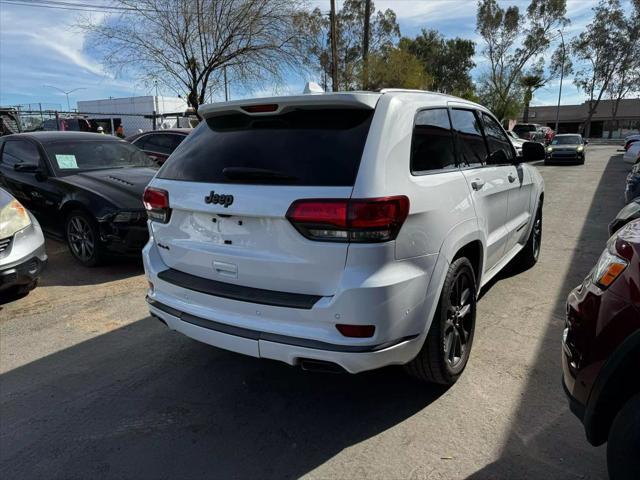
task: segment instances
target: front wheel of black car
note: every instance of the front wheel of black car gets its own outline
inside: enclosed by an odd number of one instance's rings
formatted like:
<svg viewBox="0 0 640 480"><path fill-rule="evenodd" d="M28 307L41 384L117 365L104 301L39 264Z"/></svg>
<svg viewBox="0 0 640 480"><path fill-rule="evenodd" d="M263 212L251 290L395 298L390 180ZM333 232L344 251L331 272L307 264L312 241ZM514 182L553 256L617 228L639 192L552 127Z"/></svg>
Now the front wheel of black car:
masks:
<svg viewBox="0 0 640 480"><path fill-rule="evenodd" d="M476 310L476 282L473 267L467 258L462 257L457 259L451 264L447 273L438 305L433 321L422 349L414 360L407 364L406 368L410 374L424 381L446 385L451 385L455 383L465 368L470 354L474 333Z"/></svg>
<svg viewBox="0 0 640 480"><path fill-rule="evenodd" d="M611 480L628 480L637 479L640 472L640 394L637 394L629 399L615 417L609 433L607 448L607 465L609 476Z"/></svg>
<svg viewBox="0 0 640 480"><path fill-rule="evenodd" d="M88 267L96 266L100 264L102 259L102 248L97 223L90 215L80 210L72 211L67 217L65 225L65 234L68 247L71 253L79 262Z"/></svg>

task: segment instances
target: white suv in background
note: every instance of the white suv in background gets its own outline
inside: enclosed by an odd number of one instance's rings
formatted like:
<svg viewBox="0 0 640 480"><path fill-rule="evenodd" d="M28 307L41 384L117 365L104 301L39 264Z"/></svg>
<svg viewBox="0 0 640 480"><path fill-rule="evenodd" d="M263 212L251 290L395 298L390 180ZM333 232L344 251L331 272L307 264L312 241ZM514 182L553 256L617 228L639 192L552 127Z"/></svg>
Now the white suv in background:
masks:
<svg viewBox="0 0 640 480"><path fill-rule="evenodd" d="M487 108L447 95L416 91L386 90L379 93L316 94L229 102L203 106L199 112L205 119L169 158L145 191L144 200L149 216L150 240L142 252L149 284L148 299L151 313L171 328L197 340L242 354L278 360L312 370L344 370L354 373L393 364L407 364L410 372L426 381L453 384L466 366L473 339L478 291L513 258L528 267L538 259L542 228L543 180L535 168L520 162L506 133ZM524 143L524 160L544 159L542 144Z"/></svg>

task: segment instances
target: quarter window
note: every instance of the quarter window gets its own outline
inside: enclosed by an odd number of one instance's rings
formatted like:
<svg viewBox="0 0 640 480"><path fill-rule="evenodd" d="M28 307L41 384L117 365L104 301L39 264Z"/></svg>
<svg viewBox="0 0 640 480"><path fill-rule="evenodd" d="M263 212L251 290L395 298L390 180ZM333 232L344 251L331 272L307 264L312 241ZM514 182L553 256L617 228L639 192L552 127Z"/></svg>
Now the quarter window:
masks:
<svg viewBox="0 0 640 480"><path fill-rule="evenodd" d="M418 174L429 171L456 168L454 145L450 122L447 109L431 109L421 111L417 114L413 131L411 159L411 173Z"/></svg>
<svg viewBox="0 0 640 480"><path fill-rule="evenodd" d="M5 142L2 154L2 163L12 166L18 164L30 164L39 165L40 155L37 146L30 142L22 140L11 140Z"/></svg>
<svg viewBox="0 0 640 480"><path fill-rule="evenodd" d="M487 163L494 165L513 163L515 160L511 143L496 120L484 113L482 113L482 117L484 129L489 149L489 155Z"/></svg>
<svg viewBox="0 0 640 480"><path fill-rule="evenodd" d="M452 121L453 127L457 134L460 156L461 166L466 167L473 167L482 166L486 161L488 154L481 127L479 118L475 112L471 110L452 109Z"/></svg>

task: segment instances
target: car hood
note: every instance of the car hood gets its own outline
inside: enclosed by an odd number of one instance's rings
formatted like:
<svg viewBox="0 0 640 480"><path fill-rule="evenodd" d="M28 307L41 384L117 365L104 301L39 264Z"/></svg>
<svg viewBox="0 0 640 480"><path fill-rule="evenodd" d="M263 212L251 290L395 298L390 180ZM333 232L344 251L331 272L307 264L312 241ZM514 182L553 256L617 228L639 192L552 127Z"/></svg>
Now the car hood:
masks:
<svg viewBox="0 0 640 480"><path fill-rule="evenodd" d="M59 181L99 195L112 203L119 208L136 210L143 209L142 198L144 190L156 173L157 169L142 168L120 168L99 170L79 173L72 175L58 178Z"/></svg>
<svg viewBox="0 0 640 480"><path fill-rule="evenodd" d="M560 144L558 145L549 145L548 147L552 148L554 150L574 150L578 147L582 145L578 144Z"/></svg>

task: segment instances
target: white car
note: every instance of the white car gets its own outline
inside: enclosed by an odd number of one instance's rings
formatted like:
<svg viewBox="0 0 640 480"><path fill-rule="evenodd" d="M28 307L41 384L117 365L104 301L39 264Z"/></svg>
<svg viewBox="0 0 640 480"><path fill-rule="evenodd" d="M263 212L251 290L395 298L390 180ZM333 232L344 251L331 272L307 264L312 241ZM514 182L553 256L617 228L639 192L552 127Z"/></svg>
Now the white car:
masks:
<svg viewBox="0 0 640 480"><path fill-rule="evenodd" d="M45 250L45 242L41 228L34 216L19 202L4 189L0 188L0 294L3 298L14 299L27 293L36 287L40 276L47 263L47 256Z"/></svg>
<svg viewBox="0 0 640 480"><path fill-rule="evenodd" d="M513 130L507 130L506 132L509 137L510 140L516 151L517 158L522 156L522 147L525 142L525 140L524 140L517 135Z"/></svg>
<svg viewBox="0 0 640 480"><path fill-rule="evenodd" d="M314 94L228 102L203 106L199 112L205 119L175 151L148 186L143 199L149 216L150 240L143 250L144 267L149 281L148 300L151 313L171 328L199 341L247 355L278 360L310 370L343 370L354 373L394 364L407 364L409 371L424 380L446 384L455 382L467 364L474 334L477 295L482 287L513 259L528 267L538 261L542 230L543 180L535 168L519 162L504 129L485 107L454 97L421 91L384 90L379 93ZM523 156L528 161L544 159L543 145L525 142Z"/></svg>
<svg viewBox="0 0 640 480"><path fill-rule="evenodd" d="M637 141L630 144L629 148L624 152L623 158L624 162L634 165L640 161L640 141Z"/></svg>

